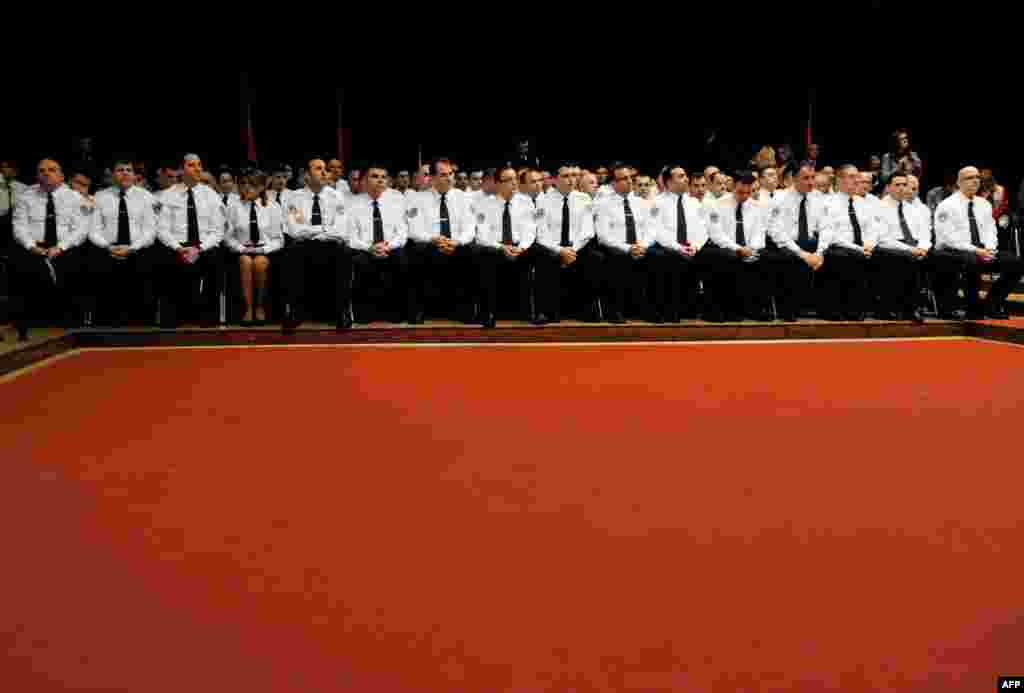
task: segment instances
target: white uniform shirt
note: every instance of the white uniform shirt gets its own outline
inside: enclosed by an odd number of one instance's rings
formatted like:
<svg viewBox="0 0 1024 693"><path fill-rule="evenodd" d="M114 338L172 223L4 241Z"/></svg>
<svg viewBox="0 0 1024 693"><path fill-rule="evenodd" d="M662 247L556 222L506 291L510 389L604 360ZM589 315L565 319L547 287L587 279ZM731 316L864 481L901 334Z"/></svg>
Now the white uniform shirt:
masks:
<svg viewBox="0 0 1024 693"><path fill-rule="evenodd" d="M477 243L482 246L492 248L500 248L503 232L503 217L506 201L495 195L481 197L473 207ZM529 198L521 195L514 195L509 202L512 230L513 244L523 249L528 248L536 240L535 208Z"/></svg>
<svg viewBox="0 0 1024 693"><path fill-rule="evenodd" d="M709 233L711 239L717 246L735 251L741 247L736 241L736 216L737 204L736 197L722 197L708 217ZM749 199L742 204L740 211L743 224L746 246L754 250L761 250L765 247L766 231L766 209Z"/></svg>
<svg viewBox="0 0 1024 693"><path fill-rule="evenodd" d="M383 240L391 250L403 247L408 239L409 227L406 212L405 196L392 190L385 190L377 200L383 226ZM358 251L368 251L373 245L373 201L368 194L362 194L354 197L346 213L346 237L351 248Z"/></svg>
<svg viewBox="0 0 1024 693"><path fill-rule="evenodd" d="M700 250L709 238L706 222L708 214L707 208L699 201L688 194L664 193L658 197L656 211L652 211L652 219L655 230L655 239L658 245L682 253L682 247L677 240L677 227L678 199L682 196L687 234L687 240L694 249Z"/></svg>
<svg viewBox="0 0 1024 693"><path fill-rule="evenodd" d="M410 192L406 195L393 191L405 200L410 239L426 244L441 235L440 208L442 195L433 189L418 193ZM458 245L464 245L472 242L475 237L475 228L469 195L454 188L445 193L445 205L447 209L452 242Z"/></svg>
<svg viewBox="0 0 1024 693"><path fill-rule="evenodd" d="M277 204L281 207L282 213L286 213L288 201L294 191L285 188L284 190L278 191L267 191L268 200Z"/></svg>
<svg viewBox="0 0 1024 693"><path fill-rule="evenodd" d="M563 202L567 201L569 216L569 234L572 250L579 252L595 235L593 203L588 195L577 191L571 191L566 197L555 188L538 197L539 207L542 211L541 217L537 222L537 243L555 252L561 250L562 230L562 218Z"/></svg>
<svg viewBox="0 0 1024 693"><path fill-rule="evenodd" d="M257 224L259 233L259 254L271 254L284 246L284 212L276 203L269 201L265 206L256 203ZM225 235L225 246L237 253L244 253L247 249L246 244L251 241L250 224L252 201L240 202L230 207L228 230Z"/></svg>
<svg viewBox="0 0 1024 693"><path fill-rule="evenodd" d="M603 199L598 205L596 234L599 242L603 245L618 249L624 252L629 252L630 246L626 241L626 223L624 197L619 193ZM636 243L647 249L655 240L655 228L651 221L650 211L635 194L629 192L628 197L630 209L633 215L636 233Z"/></svg>
<svg viewBox="0 0 1024 693"><path fill-rule="evenodd" d="M22 194L16 194L16 204L13 220L13 236L27 250L44 241L47 201L47 194L38 184L30 187ZM82 244L88 232L88 225L82 214L82 197L66 186L60 186L53 192L56 220L58 246L63 252Z"/></svg>
<svg viewBox="0 0 1024 693"><path fill-rule="evenodd" d="M284 231L286 235L297 240L309 240L328 241L340 243L346 241L346 204L339 193L332 187L324 186L317 195L321 217L321 224L316 226L312 225L312 214L315 194L308 187L292 192L288 197L287 205L285 209L285 224Z"/></svg>
<svg viewBox="0 0 1024 693"><path fill-rule="evenodd" d="M137 186L127 188L125 199L128 214L131 243L129 247L134 252L153 244L156 237L157 216L154 210L155 200L152 194ZM89 239L98 248L108 248L117 243L119 225L120 189L115 187L98 192L95 198L95 208L89 219L90 224Z"/></svg>
<svg viewBox="0 0 1024 693"><path fill-rule="evenodd" d="M774 202L767 211L768 215L766 233L780 249L784 248L797 255L803 250L798 246L800 205L805 195L797 191L792 191L781 195L776 195ZM806 194L805 210L807 221L807 231L813 241L816 236L817 244L815 254L822 255L827 248L829 242L825 232L828 227L828 209L823 195L812 192Z"/></svg>
<svg viewBox="0 0 1024 693"><path fill-rule="evenodd" d="M958 191L938 204L934 219L936 249L948 248L965 251L974 251L975 247L971 242L968 208L971 201L962 192ZM983 247L990 250L996 250L998 245L998 231L993 217L991 203L975 195L973 209Z"/></svg>
<svg viewBox="0 0 1024 693"><path fill-rule="evenodd" d="M862 233L862 241L866 246L877 244L880 225L870 203L859 197L851 197L845 193L837 193L828 208L828 226L827 237L829 246L843 247L855 250L862 250L861 246L855 245L853 228L849 213L849 200L853 200L855 214Z"/></svg>
<svg viewBox="0 0 1024 693"><path fill-rule="evenodd" d="M176 250L188 241L187 189L184 184L177 184L159 194L157 200L160 210L157 220L157 237L168 247ZM198 227L201 252L220 245L223 239L226 222L226 211L218 193L203 183L194 186L193 193L198 221Z"/></svg>
<svg viewBox="0 0 1024 693"><path fill-rule="evenodd" d="M906 244L902 241L903 235L899 222L899 201L892 199L887 203L883 203L881 209L881 225L878 245L881 248L898 252L910 252L912 247L917 247L926 250L931 249L930 213L925 206L923 212L909 201L903 203L903 211L904 217L911 234L918 242L918 246L911 246Z"/></svg>

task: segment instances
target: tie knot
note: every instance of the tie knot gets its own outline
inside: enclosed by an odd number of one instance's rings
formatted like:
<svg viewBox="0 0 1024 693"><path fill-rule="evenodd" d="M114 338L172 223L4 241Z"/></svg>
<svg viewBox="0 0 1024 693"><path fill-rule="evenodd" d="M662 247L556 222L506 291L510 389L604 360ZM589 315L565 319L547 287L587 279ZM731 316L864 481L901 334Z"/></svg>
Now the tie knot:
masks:
<svg viewBox="0 0 1024 693"><path fill-rule="evenodd" d="M374 208L378 208L378 202L377 200L373 200L372 203L372 205Z"/></svg>
<svg viewBox="0 0 1024 693"><path fill-rule="evenodd" d="M510 200L506 200L504 204L505 204L505 208L508 209L510 206Z"/></svg>
<svg viewBox="0 0 1024 693"><path fill-rule="evenodd" d="M446 199L446 192L442 192L444 193L440 193L441 201L445 201Z"/></svg>
<svg viewBox="0 0 1024 693"><path fill-rule="evenodd" d="M126 197L126 190L122 189L119 192L119 196L122 200L123 199Z"/></svg>

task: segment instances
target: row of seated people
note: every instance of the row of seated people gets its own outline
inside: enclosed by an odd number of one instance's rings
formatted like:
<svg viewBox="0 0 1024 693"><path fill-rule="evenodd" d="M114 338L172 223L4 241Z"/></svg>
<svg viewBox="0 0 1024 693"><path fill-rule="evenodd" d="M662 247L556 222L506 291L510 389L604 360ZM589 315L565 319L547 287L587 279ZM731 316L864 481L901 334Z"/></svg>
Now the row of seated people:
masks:
<svg viewBox="0 0 1024 693"><path fill-rule="evenodd" d="M423 297L441 295L459 319L494 327L501 294L512 299L514 316L543 324L561 319L563 290L574 289L580 319L623 323L627 314L660 323L702 316L710 320L766 319L773 301L779 318L791 322L808 303L827 319L862 319L872 308L878 317L922 320L917 304L923 273L931 273L941 318L953 318L961 283L966 292L968 318L1006 317L1005 299L1022 275L1020 254L1000 248L989 202L977 197L978 171L970 166L960 171L959 191L939 205L933 221L910 204L906 177L895 176L887 203L873 206L855 194L860 179L852 165L840 169L840 193L828 196L814 192L814 170L802 168L793 189L764 202L751 199L752 175L740 175L734 192L708 205L688 196L685 167L669 167L668 189L649 205L633 194L629 166L614 167L613 194L596 199L574 190L570 167L559 169L558 187L535 197L516 193L516 170L499 170L495 195L471 195L452 188L449 162L434 162L434 188L405 196L387 188L384 166L367 167L365 194L346 199L326 184L323 160L309 161L306 188L291 192L281 206L266 197L266 177L255 173L240 180L241 198L226 205L219 194L201 183L202 162L192 154L183 161L184 182L154 196L135 185L130 161L115 164L116 186L97 194L94 209L82 209L78 195L63 185L59 163L40 161L37 184L19 199L13 220L15 321L23 335L50 288L70 301L73 321L96 297L121 320L131 303L141 304L142 321L152 321L154 298L162 296L161 325L175 327L181 310L198 306L203 324L218 324L225 263L230 261L246 305L242 322L265 322L268 279L273 266L286 309L281 322L289 331L305 321L319 291L329 289L338 330L352 326L352 275L380 282L397 304L393 318L419 324L424 318ZM982 272L1000 275L982 302L978 290ZM354 316L369 321L378 316L375 300Z"/></svg>

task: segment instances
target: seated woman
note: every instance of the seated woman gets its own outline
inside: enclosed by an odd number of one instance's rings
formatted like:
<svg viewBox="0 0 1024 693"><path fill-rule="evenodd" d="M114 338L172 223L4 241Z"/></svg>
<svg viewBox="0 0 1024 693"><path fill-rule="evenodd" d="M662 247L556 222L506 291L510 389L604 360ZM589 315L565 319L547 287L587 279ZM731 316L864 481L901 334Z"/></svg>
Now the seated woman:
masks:
<svg viewBox="0 0 1024 693"><path fill-rule="evenodd" d="M225 238L225 245L237 255L241 287L245 303L245 312L241 322L244 326L265 324L266 316L264 303L267 278L271 255L282 248L284 243L283 226L283 212L277 204L267 199L267 176L257 173L242 177L239 181L240 202L230 206L228 229Z"/></svg>

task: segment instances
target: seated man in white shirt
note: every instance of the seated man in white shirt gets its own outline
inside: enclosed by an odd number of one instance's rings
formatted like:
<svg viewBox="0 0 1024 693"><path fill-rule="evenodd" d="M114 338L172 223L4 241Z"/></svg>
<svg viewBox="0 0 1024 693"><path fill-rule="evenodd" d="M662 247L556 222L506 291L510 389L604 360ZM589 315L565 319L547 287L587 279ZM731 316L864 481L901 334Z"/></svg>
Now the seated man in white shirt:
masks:
<svg viewBox="0 0 1024 693"><path fill-rule="evenodd" d="M908 175L898 169L889 179L890 201L882 203L880 210L881 226L879 241L873 260L880 267L878 288L882 303L881 310L876 313L878 319L892 319L898 315L902 319L923 322L918 306L920 291L921 268L927 260L931 244L928 213L912 206Z"/></svg>
<svg viewBox="0 0 1024 693"><path fill-rule="evenodd" d="M542 324L561 321L564 288L575 289L583 300L582 320L595 323L598 318L596 302L601 280L601 258L596 249L593 204L589 195L575 190L576 177L572 165L563 165L559 167L556 187L540 195L538 205L542 212L537 222L537 238L532 250L535 258L536 274L535 300L538 313L533 323Z"/></svg>
<svg viewBox="0 0 1024 693"><path fill-rule="evenodd" d="M858 171L853 165L843 165L838 174L840 190L828 204L828 222L827 236L829 243L825 255L825 267L822 276L822 296L823 318L830 320L864 320L869 298L868 287L869 272L873 267L870 262L877 243L879 226L872 204L858 195L863 181Z"/></svg>
<svg viewBox="0 0 1024 693"><path fill-rule="evenodd" d="M648 251L655 239L649 208L644 205L640 198L632 193L633 185L632 168L622 163L612 164L612 192L599 198L596 233L604 256L605 283L608 300L605 317L608 322L619 325L625 322L627 312L646 318L653 318L653 307L643 302L650 277L647 259Z"/></svg>
<svg viewBox="0 0 1024 693"><path fill-rule="evenodd" d="M99 192L95 198L95 209L89 217L89 238L93 248L90 262L92 278L102 298L94 323L118 326L126 324L150 324L155 316L154 289L157 250L154 246L156 230L155 198L147 191L135 184L134 164L125 159L113 163L114 187Z"/></svg>
<svg viewBox="0 0 1024 693"><path fill-rule="evenodd" d="M425 303L439 298L446 306L440 311L447 317L469 323L473 320L472 289L476 284L472 252L475 235L475 227L470 194L452 187L452 166L447 159L439 159L432 163L432 181L430 190L418 193L410 191L406 196L406 212L409 222L409 241L407 245L411 270L410 280L414 282L414 311L410 318L412 325L423 322Z"/></svg>
<svg viewBox="0 0 1024 693"><path fill-rule="evenodd" d="M960 170L957 181L958 191L940 203L935 210L935 247L934 256L936 272L935 287L940 316L945 320L960 316L954 310L958 280L961 273L966 279L967 319L973 320L986 318L1005 319L1009 316L1003 303L1024 274L1024 264L1019 256L1008 250L998 250L998 233L989 202L977 196L980 183L980 173L976 167L966 167ZM979 295L982 274L998 273L999 277L990 288L985 300L981 301Z"/></svg>
<svg viewBox="0 0 1024 693"><path fill-rule="evenodd" d="M530 264L528 250L534 242L536 233L535 218L536 211L528 196L516 194L517 176L515 169L507 167L498 169L496 194L478 199L473 205L476 242L476 262L479 270L481 291L481 324L486 328L493 328L496 323L499 284L512 285L517 295L516 317L529 319L529 274Z"/></svg>
<svg viewBox="0 0 1024 693"><path fill-rule="evenodd" d="M62 183L63 177L59 163L46 158L37 165L38 183L17 195L13 221L14 248L11 255L13 275L11 285L12 317L21 339L26 339L29 323L43 319L49 298L54 295L63 311L65 325L80 326L86 306L82 305L80 286L86 262L82 248L88 229L81 213L81 196Z"/></svg>
<svg viewBox="0 0 1024 693"><path fill-rule="evenodd" d="M794 190L777 196L768 209L767 240L762 259L769 290L775 298L778 317L787 322L795 321L810 292L814 273L822 268L828 243L825 233L828 221L825 198L814 192L815 173L813 165L800 166Z"/></svg>
<svg viewBox="0 0 1024 693"><path fill-rule="evenodd" d="M755 179L749 171L738 175L733 193L722 197L708 212L708 223L711 245L707 250L712 270L711 293L713 304L706 319L717 322L748 319L763 320L768 316L764 304L765 294L760 255L765 247L765 209L752 200Z"/></svg>
<svg viewBox="0 0 1024 693"><path fill-rule="evenodd" d="M700 278L708 278L710 266L707 248L708 234L706 224L708 209L687 191L691 189L685 168L680 165L670 165L665 172L666 192L659 197L652 215L656 244L648 251L655 276L655 289L653 298L654 322L666 321L676 323L683 319L695 319L698 313L697 298ZM703 175L698 177L703 183Z"/></svg>
<svg viewBox="0 0 1024 693"><path fill-rule="evenodd" d="M325 161L314 157L308 161L304 178L306 186L288 195L285 211L285 247L281 261L283 293L288 307L282 325L285 331L293 331L323 303L315 289L332 287L334 294L330 307L334 314L336 329L343 330L351 328L351 256L346 244L346 230L345 219L347 203L336 189L327 185Z"/></svg>
<svg viewBox="0 0 1024 693"><path fill-rule="evenodd" d="M162 192L157 199L160 210L157 220L157 236L163 246L160 250L160 263L162 267L161 293L167 299L161 313L161 322L164 327L175 328L180 313L199 309L199 321L204 326L216 326L220 320L219 308L223 273L223 256L221 247L226 225L225 208L218 193L202 181L204 177L202 162L197 155L189 154L183 160L183 182Z"/></svg>
<svg viewBox="0 0 1024 693"><path fill-rule="evenodd" d="M416 287L410 276L408 258L405 249L408 237L408 225L405 196L386 187L387 168L381 163L371 163L365 169L362 181L365 193L352 198L346 212L346 239L350 248L359 286L364 289L373 282L384 288L383 293L367 293L355 311L356 322L365 323L374 322L387 313L393 322L400 322L405 315L411 323L417 316ZM401 300L400 306L388 306L388 301Z"/></svg>

